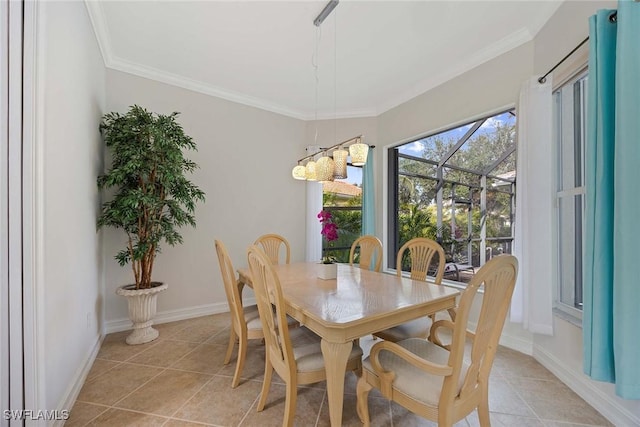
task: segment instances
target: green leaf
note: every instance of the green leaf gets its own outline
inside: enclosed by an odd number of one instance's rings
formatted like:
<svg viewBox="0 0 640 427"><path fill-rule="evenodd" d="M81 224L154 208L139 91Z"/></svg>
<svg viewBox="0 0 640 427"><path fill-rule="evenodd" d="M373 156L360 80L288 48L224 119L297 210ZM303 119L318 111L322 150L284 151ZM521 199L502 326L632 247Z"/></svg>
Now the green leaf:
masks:
<svg viewBox="0 0 640 427"><path fill-rule="evenodd" d="M134 251L131 255L128 245L114 256L122 267L130 262L137 262L159 253L163 242L173 246L183 242L178 228L186 225L197 226L194 215L196 203L205 201L205 193L191 182L186 175L199 167L196 163L184 157L183 150L197 150L196 144L177 121L179 113L175 112L168 115L154 114L139 106L133 104L125 114L114 112L104 114L99 128L104 137L104 141L111 153L111 163L106 173L97 178L98 189L110 191L111 199L103 203L97 222L97 228L112 227L124 230L131 239ZM141 283L149 282L149 277L141 277Z"/></svg>

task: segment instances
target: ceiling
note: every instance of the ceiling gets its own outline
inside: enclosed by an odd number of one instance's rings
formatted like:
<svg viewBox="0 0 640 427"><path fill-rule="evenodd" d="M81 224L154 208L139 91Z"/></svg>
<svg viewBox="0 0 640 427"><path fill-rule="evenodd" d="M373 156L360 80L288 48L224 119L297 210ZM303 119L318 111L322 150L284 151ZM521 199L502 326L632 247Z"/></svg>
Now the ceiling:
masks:
<svg viewBox="0 0 640 427"><path fill-rule="evenodd" d="M372 1L342 0L318 30L312 22L328 2L306 1L91 1L86 2L107 67L305 120L328 118L376 116L478 65L531 40L561 4L562 0L530 1ZM313 64L317 40L317 75Z"/></svg>

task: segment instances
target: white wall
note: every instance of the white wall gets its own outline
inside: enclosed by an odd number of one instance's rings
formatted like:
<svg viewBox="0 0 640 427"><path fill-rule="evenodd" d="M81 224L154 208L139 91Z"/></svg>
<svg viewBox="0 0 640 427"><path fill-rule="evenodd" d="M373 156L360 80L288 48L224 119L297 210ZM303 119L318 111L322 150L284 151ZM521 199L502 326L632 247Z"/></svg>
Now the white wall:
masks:
<svg viewBox="0 0 640 427"><path fill-rule="evenodd" d="M593 406L618 426L640 425L640 401L624 400L616 396L613 385L590 380L583 372L582 328L556 317L554 321L554 337L535 335L533 339L534 356L570 386ZM588 36L588 17L594 14L597 9L616 9L616 2L611 1L583 2L572 1L563 3L554 16L542 29L536 37L535 42L534 68L539 75L544 73ZM567 74L566 68L562 73Z"/></svg>
<svg viewBox="0 0 640 427"><path fill-rule="evenodd" d="M367 118L360 118L329 120L308 121L306 124L305 139L308 145L315 145L315 140L316 130L317 128L317 144L323 147L329 147L346 140L359 135L363 135L363 142L373 146L377 144L377 117L369 117ZM302 153L298 158L303 157L306 153Z"/></svg>
<svg viewBox="0 0 640 427"><path fill-rule="evenodd" d="M37 188L37 209L40 213L44 234L37 237L41 257L36 261L43 274L37 285L41 310L38 314L38 330L43 347L38 349L38 357L44 368L42 383L44 389L41 409L70 408L78 382L99 344L102 311L102 258L100 236L96 231L96 219L100 203L95 179L102 167L102 149L97 126L105 106L105 67L83 2L41 2L38 9L37 64L37 149L41 151L40 184Z"/></svg>
<svg viewBox="0 0 640 427"><path fill-rule="evenodd" d="M219 311L226 311L226 300L213 244L214 239L220 239L226 244L235 267L246 266L246 249L262 233L280 233L291 243L293 261L305 260L305 187L290 177L296 159L304 156L305 138L305 122L120 72L109 70L107 74L108 110L125 112L130 105L137 104L157 113L181 112L178 120L198 145L198 152L187 153L189 157L201 167L190 179L206 193L206 202L197 206L196 214L197 228L182 228L184 244L174 247L164 246L154 265L153 279L167 282L170 289L158 297L158 320L163 321ZM126 300L115 295L115 288L133 281L130 266L122 268L112 258L125 243L126 237L121 230L105 230L104 252L106 261L105 279L107 331L128 328Z"/></svg>

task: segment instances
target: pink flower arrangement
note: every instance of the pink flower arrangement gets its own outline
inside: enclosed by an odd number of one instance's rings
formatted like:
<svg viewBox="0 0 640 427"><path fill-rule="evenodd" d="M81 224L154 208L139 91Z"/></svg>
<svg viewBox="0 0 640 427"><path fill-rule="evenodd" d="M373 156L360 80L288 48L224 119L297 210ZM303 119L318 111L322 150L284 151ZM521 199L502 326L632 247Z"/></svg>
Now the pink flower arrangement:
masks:
<svg viewBox="0 0 640 427"><path fill-rule="evenodd" d="M323 209L317 216L319 219L322 226L321 234L326 240L329 243L338 239L338 233L337 224L333 221L332 216L330 212ZM326 264L330 264L336 261L335 257L331 256L322 256L322 263Z"/></svg>
<svg viewBox="0 0 640 427"><path fill-rule="evenodd" d="M322 226L321 235L329 242L339 239L338 238L337 226L333 220L330 211L322 210L317 216L320 220Z"/></svg>

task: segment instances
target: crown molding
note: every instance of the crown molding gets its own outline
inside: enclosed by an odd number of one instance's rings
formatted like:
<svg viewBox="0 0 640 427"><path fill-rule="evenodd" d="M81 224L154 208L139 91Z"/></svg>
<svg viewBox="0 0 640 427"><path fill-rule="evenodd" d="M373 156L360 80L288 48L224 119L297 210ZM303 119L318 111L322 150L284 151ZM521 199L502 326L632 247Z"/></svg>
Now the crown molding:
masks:
<svg viewBox="0 0 640 427"><path fill-rule="evenodd" d="M386 101L370 108L364 108L338 111L334 112L324 111L316 114L312 111L297 109L275 103L264 99L225 89L203 82L120 58L114 54L103 9L100 1L85 0L85 2L104 62L107 68L127 73L207 95L305 121L322 120L375 117L404 103L472 69L533 39L532 33L524 28L517 31L491 45L460 61L449 71L427 78L401 94Z"/></svg>
<svg viewBox="0 0 640 427"><path fill-rule="evenodd" d="M112 69L185 89L237 103L283 115L305 121L315 120L315 113L297 110L262 99L237 92L227 90L199 81L151 67L131 62L111 55L111 60L106 66ZM340 111L335 114L327 112L317 114L319 119L334 119L370 117L377 115L375 109L356 109Z"/></svg>
<svg viewBox="0 0 640 427"><path fill-rule="evenodd" d="M258 98L232 91L216 87L206 83L144 65L137 64L120 58L115 57L106 67L119 71L171 85L203 94L219 98L283 115L302 120L307 120L307 115L296 110Z"/></svg>
<svg viewBox="0 0 640 427"><path fill-rule="evenodd" d="M376 110L378 115L394 108L454 78L519 46L533 40L533 36L530 31L525 28L522 28L516 31L470 56L454 64L454 66L447 71L428 78L413 86L410 90L406 91L400 95L391 99L387 102L378 105Z"/></svg>

